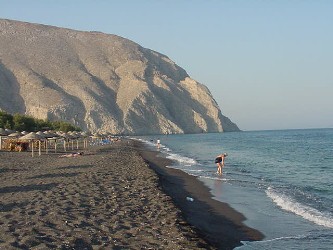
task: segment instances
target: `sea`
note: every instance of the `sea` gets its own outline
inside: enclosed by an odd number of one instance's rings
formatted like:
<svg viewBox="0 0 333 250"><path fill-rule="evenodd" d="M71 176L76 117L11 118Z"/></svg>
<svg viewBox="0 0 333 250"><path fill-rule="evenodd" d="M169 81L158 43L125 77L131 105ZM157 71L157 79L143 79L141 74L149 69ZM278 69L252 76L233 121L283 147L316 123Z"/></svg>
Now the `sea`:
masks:
<svg viewBox="0 0 333 250"><path fill-rule="evenodd" d="M167 167L178 169L196 177L208 187L214 199L228 204L246 217L245 224L265 234L264 240L251 242L245 241L236 250L257 249L333 249L333 129L303 129L301 130L260 131L221 133L213 133L151 136L144 136L134 138L145 142L149 147L156 148L157 139L161 140L160 156L175 160L173 164ZM217 169L214 160L219 153L228 153L222 177L216 174Z"/></svg>

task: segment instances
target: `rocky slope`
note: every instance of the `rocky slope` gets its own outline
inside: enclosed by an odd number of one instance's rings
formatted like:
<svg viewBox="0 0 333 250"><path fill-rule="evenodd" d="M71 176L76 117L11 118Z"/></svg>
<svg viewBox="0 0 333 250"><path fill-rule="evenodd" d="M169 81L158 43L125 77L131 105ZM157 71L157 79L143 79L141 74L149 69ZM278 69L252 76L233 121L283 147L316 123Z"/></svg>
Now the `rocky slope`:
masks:
<svg viewBox="0 0 333 250"><path fill-rule="evenodd" d="M95 32L84 32L50 26L0 19L0 109L13 113L24 113L38 118L69 121L85 130L129 134L189 133L210 132L239 131L238 127L222 114L216 102L207 88L189 77L185 70L178 66L166 56L154 51L144 48L133 42L118 36Z"/></svg>

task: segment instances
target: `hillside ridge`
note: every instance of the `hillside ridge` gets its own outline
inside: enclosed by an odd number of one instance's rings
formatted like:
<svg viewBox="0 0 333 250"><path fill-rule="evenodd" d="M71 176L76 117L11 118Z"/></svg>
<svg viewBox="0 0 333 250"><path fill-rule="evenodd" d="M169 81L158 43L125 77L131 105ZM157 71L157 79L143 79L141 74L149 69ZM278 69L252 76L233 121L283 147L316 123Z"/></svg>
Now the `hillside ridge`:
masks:
<svg viewBox="0 0 333 250"><path fill-rule="evenodd" d="M214 132L239 131L238 126L222 114L220 109L207 87L191 78L184 69L180 67L164 54L145 48L134 42L116 35L93 31L80 31L39 24L0 19L0 109L10 113L20 113L43 119L68 121L85 130L89 130L93 132L109 132L117 134L149 134Z"/></svg>

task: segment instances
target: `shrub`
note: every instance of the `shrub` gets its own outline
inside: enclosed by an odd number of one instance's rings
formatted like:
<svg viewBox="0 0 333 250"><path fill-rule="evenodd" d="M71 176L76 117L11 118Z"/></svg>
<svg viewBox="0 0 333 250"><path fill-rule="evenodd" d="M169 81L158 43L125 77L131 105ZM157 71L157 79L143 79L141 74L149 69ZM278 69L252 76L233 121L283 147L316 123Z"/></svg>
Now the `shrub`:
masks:
<svg viewBox="0 0 333 250"><path fill-rule="evenodd" d="M53 130L66 132L71 131L82 131L79 127L73 125L67 122L61 121L50 121L46 120L38 119L28 116L20 114L16 114L12 115L3 111L0 111L0 127L10 129L21 131L25 131L29 132L43 130Z"/></svg>

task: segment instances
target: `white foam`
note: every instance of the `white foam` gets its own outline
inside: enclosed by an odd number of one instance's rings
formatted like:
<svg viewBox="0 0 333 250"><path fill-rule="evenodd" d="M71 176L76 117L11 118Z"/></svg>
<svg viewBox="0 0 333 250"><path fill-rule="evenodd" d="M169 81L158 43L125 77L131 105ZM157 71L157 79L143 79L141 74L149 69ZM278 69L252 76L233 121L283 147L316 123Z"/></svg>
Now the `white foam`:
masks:
<svg viewBox="0 0 333 250"><path fill-rule="evenodd" d="M169 168L185 171L184 170L182 167L171 165L167 165L164 167Z"/></svg>
<svg viewBox="0 0 333 250"><path fill-rule="evenodd" d="M281 208L285 210L293 213L302 217L307 220L315 223L322 226L330 228L333 228L333 220L332 216L324 214L316 209L306 205L297 202L290 197L286 195L279 193L275 191L271 188L269 187L266 191L267 196L272 199L274 203L275 203Z"/></svg>
<svg viewBox="0 0 333 250"><path fill-rule="evenodd" d="M230 179L220 177L222 176L217 175L215 176L199 176L199 178L207 179L212 180L229 181Z"/></svg>
<svg viewBox="0 0 333 250"><path fill-rule="evenodd" d="M152 148L156 148L157 150L157 146L156 143L152 140L147 140L139 138L131 138L131 139L139 141L144 143L150 147ZM171 151L171 149L162 144L160 144L160 150L164 152L168 152L167 153Z"/></svg>
<svg viewBox="0 0 333 250"><path fill-rule="evenodd" d="M160 147L163 152L166 153L166 158L173 160L179 163L184 166L189 167L198 163L193 159L188 157L179 155L180 154L171 153L172 150L164 145L162 144L161 143ZM155 148L156 144L152 141L150 141L139 138L132 138L145 143L150 146L154 146Z"/></svg>
<svg viewBox="0 0 333 250"><path fill-rule="evenodd" d="M191 172L203 172L205 170L200 169L194 170L196 169L188 170ZM186 164L186 166L187 166L187 165Z"/></svg>
<svg viewBox="0 0 333 250"><path fill-rule="evenodd" d="M195 164L197 164L197 163L194 159L184 156L178 155L180 154L171 153L169 152L167 156L166 157L166 158L177 161L178 162L182 164L183 165L191 166Z"/></svg>
<svg viewBox="0 0 333 250"><path fill-rule="evenodd" d="M255 241L241 241L241 242L243 245L239 247L236 247L235 250L240 249L273 249L271 244L269 244L269 246L265 243L270 243L274 242L279 241L300 240L304 240L307 239L308 235L297 235L293 236L286 236L278 237L270 239L258 241L254 242ZM270 248L267 248L268 246ZM274 249L276 249L275 247ZM244 248L245 247L247 248Z"/></svg>
<svg viewBox="0 0 333 250"><path fill-rule="evenodd" d="M144 143L150 146L156 146L156 144L154 142L146 140L139 138L131 138L131 139L139 141Z"/></svg>

